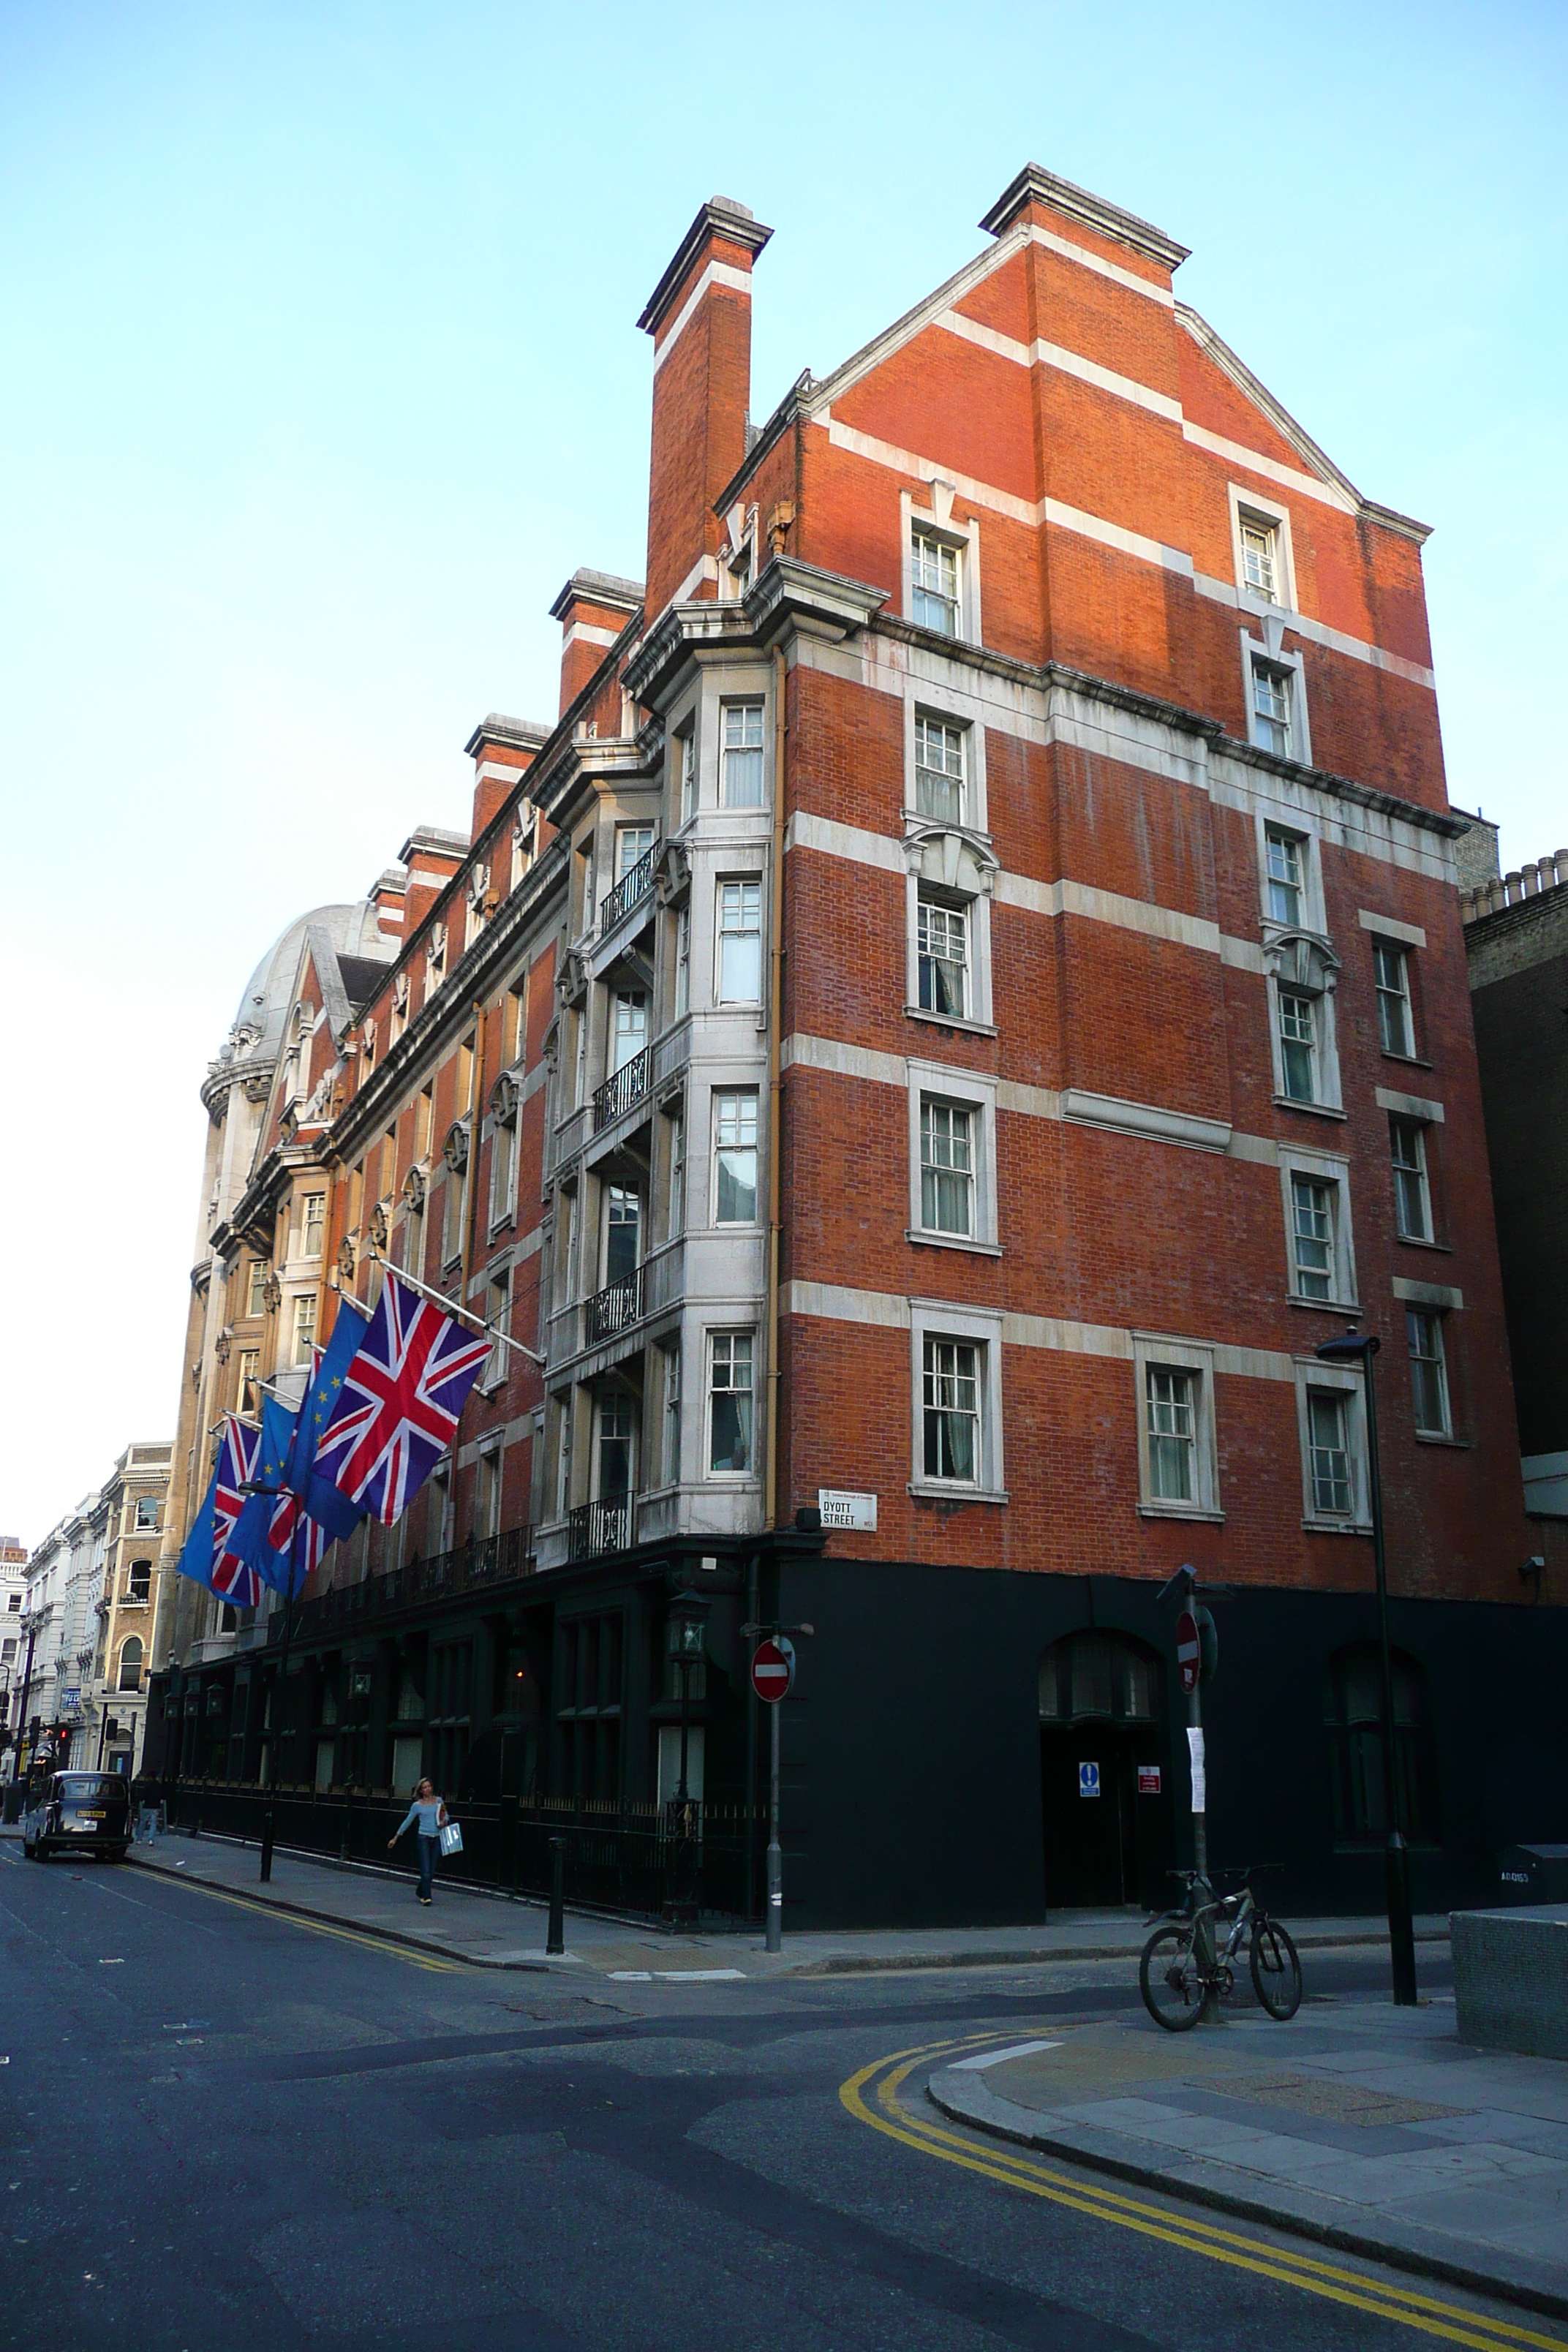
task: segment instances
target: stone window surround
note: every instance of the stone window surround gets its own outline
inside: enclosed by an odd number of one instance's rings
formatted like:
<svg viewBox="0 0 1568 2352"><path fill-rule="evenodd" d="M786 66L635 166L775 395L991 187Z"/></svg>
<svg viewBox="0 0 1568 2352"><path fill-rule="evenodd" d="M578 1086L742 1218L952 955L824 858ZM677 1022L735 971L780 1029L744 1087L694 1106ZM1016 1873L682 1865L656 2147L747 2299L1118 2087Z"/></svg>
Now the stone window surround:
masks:
<svg viewBox="0 0 1568 2352"><path fill-rule="evenodd" d="M909 1298L911 1358L912 1437L911 1475L907 1490L913 1496L947 1501L972 1501L1002 1506L1011 1500L1005 1486L1001 1364L1004 1314L948 1302ZM973 1486L929 1478L924 1470L923 1350L927 1338L976 1344L980 1353L979 1380L981 1477Z"/></svg>
<svg viewBox="0 0 1568 2352"><path fill-rule="evenodd" d="M1136 1330L1131 1334L1139 1469L1139 1515L1145 1517L1222 1523L1226 1515L1220 1507L1215 1387L1215 1349L1214 1345ZM1152 1491L1147 1402L1147 1374L1152 1366L1192 1372L1197 1379L1194 1459L1196 1492L1191 1502L1155 1497Z"/></svg>

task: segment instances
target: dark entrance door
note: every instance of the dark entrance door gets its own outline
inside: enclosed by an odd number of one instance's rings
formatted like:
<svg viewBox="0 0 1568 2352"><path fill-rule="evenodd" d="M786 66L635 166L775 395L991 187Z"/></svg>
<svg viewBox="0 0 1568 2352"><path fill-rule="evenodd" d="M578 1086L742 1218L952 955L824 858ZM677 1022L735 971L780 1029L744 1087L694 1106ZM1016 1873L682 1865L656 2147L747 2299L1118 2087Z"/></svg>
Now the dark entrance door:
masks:
<svg viewBox="0 0 1568 2352"><path fill-rule="evenodd" d="M1137 1830L1127 1733L1110 1723L1090 1723L1073 1729L1042 1730L1042 1794L1045 1820L1047 1904L1054 1908L1127 1904L1137 1899Z"/></svg>
<svg viewBox="0 0 1568 2352"><path fill-rule="evenodd" d="M1047 1905L1053 1909L1131 1905L1155 1908L1170 1897L1165 1874L1173 1860L1173 1817L1164 1727L1156 1716L1158 1687L1154 1659L1119 1637L1093 1633L1068 1637L1045 1655L1041 1671L1041 1782Z"/></svg>

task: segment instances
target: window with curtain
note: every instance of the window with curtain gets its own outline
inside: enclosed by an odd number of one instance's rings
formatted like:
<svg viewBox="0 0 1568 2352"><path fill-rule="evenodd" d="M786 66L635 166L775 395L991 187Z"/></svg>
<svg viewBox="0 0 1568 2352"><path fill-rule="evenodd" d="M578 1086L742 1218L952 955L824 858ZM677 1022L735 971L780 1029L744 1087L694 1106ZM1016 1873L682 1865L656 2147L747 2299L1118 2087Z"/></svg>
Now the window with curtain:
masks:
<svg viewBox="0 0 1568 2352"><path fill-rule="evenodd" d="M922 890L917 901L917 942L919 1003L922 1010L958 1018L968 1018L970 1008L970 920L967 908L945 902Z"/></svg>
<svg viewBox="0 0 1568 2352"><path fill-rule="evenodd" d="M924 713L917 713L914 721L915 803L917 813L947 824L963 824L965 814L965 729Z"/></svg>
<svg viewBox="0 0 1568 2352"><path fill-rule="evenodd" d="M980 1447L981 1347L976 1343L928 1336L922 1343L922 1396L925 1475L931 1478L968 1484L979 1483Z"/></svg>
<svg viewBox="0 0 1568 2352"><path fill-rule="evenodd" d="M974 1233L973 1112L963 1106L923 1097L921 1103L921 1223L926 1231L969 1237Z"/></svg>

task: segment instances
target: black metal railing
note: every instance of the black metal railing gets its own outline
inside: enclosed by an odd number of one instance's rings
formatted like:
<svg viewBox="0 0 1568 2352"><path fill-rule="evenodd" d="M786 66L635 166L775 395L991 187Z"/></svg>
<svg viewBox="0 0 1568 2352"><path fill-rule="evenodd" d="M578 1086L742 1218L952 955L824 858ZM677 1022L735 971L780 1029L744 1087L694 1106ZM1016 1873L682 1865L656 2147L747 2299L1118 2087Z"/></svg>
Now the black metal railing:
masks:
<svg viewBox="0 0 1568 2352"><path fill-rule="evenodd" d="M603 1497L572 1508L568 1521L568 1550L571 1560L584 1559L630 1547L634 1500L628 1492Z"/></svg>
<svg viewBox="0 0 1568 2352"><path fill-rule="evenodd" d="M646 1046L625 1064L596 1089L593 1097L594 1126L595 1133L612 1123L637 1105L647 1092L649 1073L649 1055Z"/></svg>
<svg viewBox="0 0 1568 2352"><path fill-rule="evenodd" d="M623 918L652 887L657 845L645 852L607 895L602 903L600 913L600 937L605 937Z"/></svg>
<svg viewBox="0 0 1568 2352"><path fill-rule="evenodd" d="M640 1264L631 1274L605 1286L587 1301L584 1309L586 1345L613 1339L642 1319L645 1309L645 1267Z"/></svg>
<svg viewBox="0 0 1568 2352"><path fill-rule="evenodd" d="M460 1546L349 1584L334 1586L300 1602L295 1621L296 1635L305 1635L477 1590L486 1590L523 1578L531 1572L533 1531L527 1524L485 1538L472 1538ZM281 1638L281 1612L275 1613L276 1638Z"/></svg>
<svg viewBox="0 0 1568 2352"><path fill-rule="evenodd" d="M736 1927L755 1906L747 1900L747 1852L760 1859L767 1834L764 1809L697 1802L688 1805L531 1796L472 1799L447 1789L447 1804L464 1832L464 1852L439 1865L442 1874L457 1882L523 1895L547 1895L551 1879L551 1841L565 1840L565 1901L572 1906L698 1924ZM279 1846L385 1865L387 1839L405 1814L407 1801L381 1787L320 1790L284 1780L270 1796ZM173 1829L259 1842L269 1793L255 1782L183 1777L176 1780L142 1784L145 1802L164 1801ZM395 1849L398 1862L413 1863L410 1841Z"/></svg>

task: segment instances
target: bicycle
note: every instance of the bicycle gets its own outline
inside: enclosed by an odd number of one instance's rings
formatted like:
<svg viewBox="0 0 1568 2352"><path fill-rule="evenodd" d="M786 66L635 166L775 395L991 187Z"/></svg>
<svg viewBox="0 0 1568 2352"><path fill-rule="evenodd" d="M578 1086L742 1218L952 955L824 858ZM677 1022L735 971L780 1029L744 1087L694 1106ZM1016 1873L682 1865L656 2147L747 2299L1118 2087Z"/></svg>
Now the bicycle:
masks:
<svg viewBox="0 0 1568 2352"><path fill-rule="evenodd" d="M1237 1961L1244 1946L1247 1950L1252 1983L1261 2008L1277 2021L1288 2021L1298 2011L1303 1994L1300 1958L1289 1935L1258 1901L1250 1882L1257 1872L1251 1867L1234 1874L1243 1882L1236 1893L1218 1896L1206 1878L1194 1870L1170 1873L1187 1885L1185 1907L1161 1917L1145 1945L1140 1963L1140 1990L1153 2021L1173 2033L1191 2030L1208 2007L1235 1992ZM1230 1928L1221 1947L1215 1930L1226 1921Z"/></svg>

